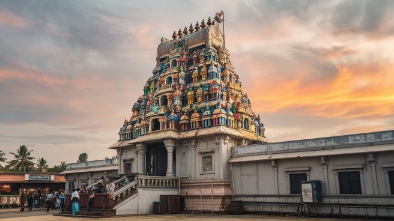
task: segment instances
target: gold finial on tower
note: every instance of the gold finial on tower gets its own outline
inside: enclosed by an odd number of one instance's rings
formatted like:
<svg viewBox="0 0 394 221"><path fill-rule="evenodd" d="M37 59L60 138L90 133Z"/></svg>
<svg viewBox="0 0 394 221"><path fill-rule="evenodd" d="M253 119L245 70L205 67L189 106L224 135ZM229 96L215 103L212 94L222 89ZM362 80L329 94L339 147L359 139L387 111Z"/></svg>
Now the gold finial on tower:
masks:
<svg viewBox="0 0 394 221"><path fill-rule="evenodd" d="M195 30L198 31L200 28L200 26L198 22L197 22L195 26Z"/></svg>
<svg viewBox="0 0 394 221"><path fill-rule="evenodd" d="M207 25L212 25L212 21L210 17L209 16L207 23Z"/></svg>
<svg viewBox="0 0 394 221"><path fill-rule="evenodd" d="M177 37L176 32L174 30L172 37L174 39L178 38Z"/></svg>
<svg viewBox="0 0 394 221"><path fill-rule="evenodd" d="M201 27L202 29L206 27L206 25L204 19L203 19L201 23Z"/></svg>
<svg viewBox="0 0 394 221"><path fill-rule="evenodd" d="M188 33L187 27L185 25L183 32L184 35L187 35Z"/></svg>
<svg viewBox="0 0 394 221"><path fill-rule="evenodd" d="M192 33L194 32L194 29L192 23L189 28L189 32Z"/></svg>
<svg viewBox="0 0 394 221"><path fill-rule="evenodd" d="M178 34L179 38L183 37L182 36L182 31L183 30L179 29Z"/></svg>

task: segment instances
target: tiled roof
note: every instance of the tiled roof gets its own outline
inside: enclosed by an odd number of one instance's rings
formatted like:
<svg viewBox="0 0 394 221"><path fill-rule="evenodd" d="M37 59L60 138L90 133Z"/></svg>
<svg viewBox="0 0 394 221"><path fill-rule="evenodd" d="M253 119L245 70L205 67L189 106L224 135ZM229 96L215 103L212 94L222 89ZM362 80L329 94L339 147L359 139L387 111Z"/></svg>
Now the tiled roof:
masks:
<svg viewBox="0 0 394 221"><path fill-rule="evenodd" d="M65 177L62 175L55 175L54 183L55 182L64 182L65 184L66 180Z"/></svg>
<svg viewBox="0 0 394 221"><path fill-rule="evenodd" d="M0 182L24 182L25 180L24 174L0 174Z"/></svg>

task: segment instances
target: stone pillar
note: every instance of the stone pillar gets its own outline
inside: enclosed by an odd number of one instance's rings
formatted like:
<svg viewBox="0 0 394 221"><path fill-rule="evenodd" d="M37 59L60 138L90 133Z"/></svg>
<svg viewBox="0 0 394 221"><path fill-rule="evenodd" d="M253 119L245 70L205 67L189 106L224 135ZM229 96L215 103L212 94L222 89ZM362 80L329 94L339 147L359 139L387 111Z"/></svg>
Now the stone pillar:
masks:
<svg viewBox="0 0 394 221"><path fill-rule="evenodd" d="M328 162L327 157L321 157L320 161L322 166L323 166L324 180L325 191L325 195L329 195L330 193L329 188L328 171Z"/></svg>
<svg viewBox="0 0 394 221"><path fill-rule="evenodd" d="M170 140L164 140L164 144L166 148L167 152L167 169L166 176L169 177L174 177L173 170L173 154L175 142L174 141L169 139Z"/></svg>
<svg viewBox="0 0 394 221"><path fill-rule="evenodd" d="M278 183L278 168L277 161L273 160L271 162L271 166L273 167L274 173L274 180L275 194L279 195L277 194L279 194Z"/></svg>
<svg viewBox="0 0 394 221"><path fill-rule="evenodd" d="M213 165L215 168L217 164L218 166L218 170L216 170L220 173L218 174L220 179L223 179L224 177L224 170L225 166L224 166L227 162L227 158L224 164L222 161L222 149L220 147L221 142L220 137L216 136L215 139L216 150L217 154L215 154L215 158L216 156L217 160L215 160L215 165Z"/></svg>
<svg viewBox="0 0 394 221"><path fill-rule="evenodd" d="M80 186L79 181L79 174L77 173L75 173L75 184L74 185L75 189L77 188L81 188L80 187L79 184Z"/></svg>
<svg viewBox="0 0 394 221"><path fill-rule="evenodd" d="M192 161L191 165L192 173L192 179L196 179L196 165L197 167L196 162L196 150L197 144L195 140L192 140L190 145L192 149Z"/></svg>
<svg viewBox="0 0 394 221"><path fill-rule="evenodd" d="M378 195L379 193L377 181L376 166L376 160L373 153L372 153L368 154L368 156L367 160L370 164L371 168L372 176L373 185L374 195Z"/></svg>
<svg viewBox="0 0 394 221"><path fill-rule="evenodd" d="M138 157L138 174L144 175L145 173L146 175L145 167L145 163L146 145L144 144L140 143L136 145L136 149L138 152L137 159Z"/></svg>
<svg viewBox="0 0 394 221"><path fill-rule="evenodd" d="M122 168L123 166L124 168L122 158L123 150L120 148L117 149L118 163L118 174L122 174L123 173Z"/></svg>
<svg viewBox="0 0 394 221"><path fill-rule="evenodd" d="M93 172L89 172L88 175L89 179L88 180L88 186L92 184L93 184L93 175L94 173Z"/></svg>

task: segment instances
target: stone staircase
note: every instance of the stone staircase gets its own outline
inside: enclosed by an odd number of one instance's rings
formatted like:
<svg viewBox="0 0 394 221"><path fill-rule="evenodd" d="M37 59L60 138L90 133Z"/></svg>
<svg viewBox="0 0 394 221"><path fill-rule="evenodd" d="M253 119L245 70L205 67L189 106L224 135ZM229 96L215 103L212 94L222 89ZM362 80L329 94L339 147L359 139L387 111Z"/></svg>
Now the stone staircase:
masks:
<svg viewBox="0 0 394 221"><path fill-rule="evenodd" d="M130 175L124 175L113 182L116 188L114 193L111 197L107 194L95 193L95 198L93 202L93 205L89 207L89 211L87 210L87 206L90 193L80 193L80 202L79 200L80 208L80 212L75 216L80 217L107 217L114 216L115 212L114 207L131 196L137 193L137 181L134 180L136 176ZM71 203L71 194L66 194L65 199L65 211L56 215L63 216L72 216ZM101 180L87 187L89 191L93 190L94 188Z"/></svg>
<svg viewBox="0 0 394 221"><path fill-rule="evenodd" d="M88 199L90 195L89 193L81 193L79 202L80 206L80 212L75 216L80 217L108 217L116 215L137 214L144 214L151 213L153 202L160 201L160 195L175 195L179 194L179 178L175 177L151 176L141 176L125 175L113 182L116 186L115 191L110 197L108 194L95 194L95 198L92 206L89 207L89 212L87 209ZM65 211L59 214L61 216L72 216L71 207L71 194L66 194L65 199ZM88 187L90 190L94 189L94 185L98 185L98 182Z"/></svg>

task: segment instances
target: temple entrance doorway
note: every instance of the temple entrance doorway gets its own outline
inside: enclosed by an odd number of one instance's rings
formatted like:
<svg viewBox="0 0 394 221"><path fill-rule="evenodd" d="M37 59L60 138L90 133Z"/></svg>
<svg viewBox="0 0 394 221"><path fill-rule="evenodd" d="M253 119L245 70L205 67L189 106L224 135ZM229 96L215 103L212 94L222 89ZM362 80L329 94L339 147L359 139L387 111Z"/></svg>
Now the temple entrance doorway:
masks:
<svg viewBox="0 0 394 221"><path fill-rule="evenodd" d="M159 142L151 144L150 143L147 147L146 162L146 175L155 176L166 176L168 159L167 158L167 151L165 146L163 142ZM176 157L175 150L173 152L173 160L172 165L173 163L174 176L176 176L175 165L176 160L175 155Z"/></svg>

